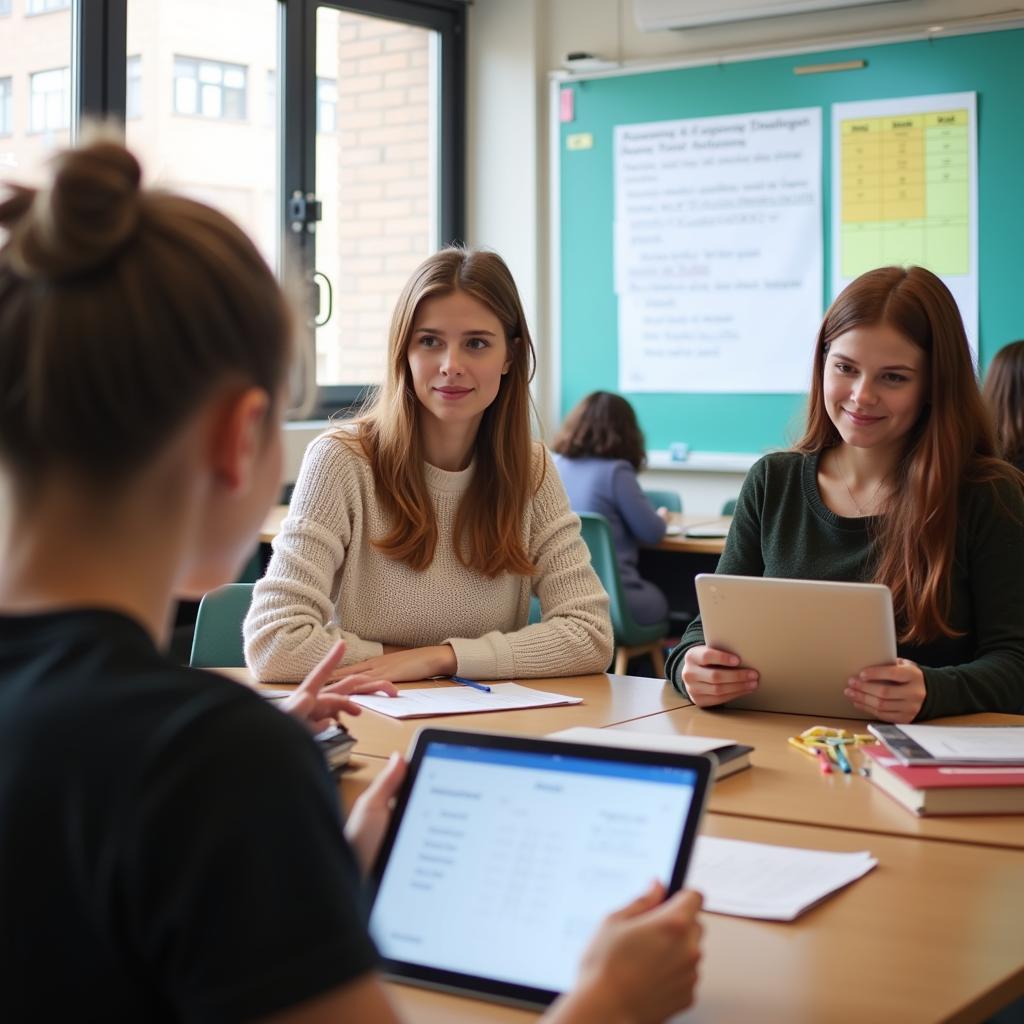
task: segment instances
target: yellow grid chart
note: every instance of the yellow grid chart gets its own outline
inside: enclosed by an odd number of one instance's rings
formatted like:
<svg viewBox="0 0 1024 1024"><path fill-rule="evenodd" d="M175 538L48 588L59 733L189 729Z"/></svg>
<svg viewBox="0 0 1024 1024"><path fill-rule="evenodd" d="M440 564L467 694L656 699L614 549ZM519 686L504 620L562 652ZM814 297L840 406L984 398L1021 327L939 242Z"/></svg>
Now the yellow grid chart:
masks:
<svg viewBox="0 0 1024 1024"><path fill-rule="evenodd" d="M969 129L968 110L853 119L840 122L841 154L841 276L851 279L872 268L890 264L920 264L943 276L969 273Z"/></svg>

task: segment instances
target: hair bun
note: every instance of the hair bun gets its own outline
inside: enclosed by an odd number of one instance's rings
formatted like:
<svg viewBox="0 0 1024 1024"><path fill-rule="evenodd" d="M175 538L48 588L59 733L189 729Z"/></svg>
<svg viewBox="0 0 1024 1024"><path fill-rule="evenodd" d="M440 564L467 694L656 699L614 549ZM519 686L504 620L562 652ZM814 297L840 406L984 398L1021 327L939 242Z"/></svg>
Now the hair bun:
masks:
<svg viewBox="0 0 1024 1024"><path fill-rule="evenodd" d="M52 160L50 181L37 191L27 211L11 228L8 256L14 269L27 277L66 279L99 267L110 259L134 236L139 220L141 168L135 157L118 142L100 139L82 147L61 152Z"/></svg>

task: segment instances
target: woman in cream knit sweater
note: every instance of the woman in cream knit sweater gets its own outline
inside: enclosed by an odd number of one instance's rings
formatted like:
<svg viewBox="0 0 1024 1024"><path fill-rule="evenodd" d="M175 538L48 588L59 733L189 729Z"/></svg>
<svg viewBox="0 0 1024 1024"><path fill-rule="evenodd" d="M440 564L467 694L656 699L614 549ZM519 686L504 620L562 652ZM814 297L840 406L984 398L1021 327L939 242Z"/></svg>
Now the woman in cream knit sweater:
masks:
<svg viewBox="0 0 1024 1024"><path fill-rule="evenodd" d="M391 320L388 375L369 413L317 439L307 451L287 516L277 537L267 575L258 583L244 629L247 662L262 681L300 680L340 638L346 641L344 675L362 671L394 682L455 673L475 679L520 678L604 671L613 649L607 597L594 572L561 482L544 447L531 439L529 390L535 355L516 287L504 262L494 253L448 248L425 260L406 284ZM531 593L540 597L543 621L527 626Z"/></svg>

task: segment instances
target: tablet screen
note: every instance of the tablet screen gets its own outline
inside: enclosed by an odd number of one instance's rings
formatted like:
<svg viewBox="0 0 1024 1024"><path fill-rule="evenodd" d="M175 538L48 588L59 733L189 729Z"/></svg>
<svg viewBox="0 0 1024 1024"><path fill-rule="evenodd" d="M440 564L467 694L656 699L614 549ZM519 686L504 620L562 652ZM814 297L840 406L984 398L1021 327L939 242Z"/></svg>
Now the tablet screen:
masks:
<svg viewBox="0 0 1024 1024"><path fill-rule="evenodd" d="M638 751L600 750L599 756L572 756L579 747L540 741L517 741L537 749L520 750L434 741L426 743L381 875L369 927L382 955L390 961L558 994L573 985L582 953L603 918L644 892L654 877L677 889L687 860L681 850L688 821L694 832L693 812L699 769L654 763L643 763Z"/></svg>

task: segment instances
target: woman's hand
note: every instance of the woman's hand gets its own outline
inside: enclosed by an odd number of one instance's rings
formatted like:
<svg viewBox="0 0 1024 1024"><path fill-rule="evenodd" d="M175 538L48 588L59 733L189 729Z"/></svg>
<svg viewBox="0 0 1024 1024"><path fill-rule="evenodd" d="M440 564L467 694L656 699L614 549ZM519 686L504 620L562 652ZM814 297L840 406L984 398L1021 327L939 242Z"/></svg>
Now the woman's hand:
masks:
<svg viewBox="0 0 1024 1024"><path fill-rule="evenodd" d="M393 800L405 776L407 765L399 753L393 753L386 767L356 800L345 822L345 836L355 852L364 874L369 872L375 860L392 812Z"/></svg>
<svg viewBox="0 0 1024 1024"><path fill-rule="evenodd" d="M457 671L457 661L451 645L444 644L434 646L395 651L383 654L346 667L343 671L378 678L385 678L394 682L417 681L437 676L450 675Z"/></svg>
<svg viewBox="0 0 1024 1024"><path fill-rule="evenodd" d="M923 671L916 663L899 657L895 664L869 667L850 679L845 694L858 709L882 721L900 724L911 723L920 712L927 693Z"/></svg>
<svg viewBox="0 0 1024 1024"><path fill-rule="evenodd" d="M672 514L666 506L660 506L655 510L656 514L665 522L670 523Z"/></svg>
<svg viewBox="0 0 1024 1024"><path fill-rule="evenodd" d="M758 672L747 668L738 668L740 661L738 657L730 653L714 649L706 645L698 645L688 649L684 655L682 679L690 699L699 707L710 707L726 702L755 690L758 685Z"/></svg>
<svg viewBox="0 0 1024 1024"><path fill-rule="evenodd" d="M702 901L698 892L679 892L666 901L664 887L655 881L646 894L606 918L583 955L577 986L553 1007L549 1021L561 1023L607 1021L661 1022L693 1003L703 930L697 919Z"/></svg>
<svg viewBox="0 0 1024 1024"><path fill-rule="evenodd" d="M339 640L292 694L281 703L281 709L301 721L315 734L335 723L339 714L343 712L358 716L362 710L359 705L348 699L349 694L383 692L389 696L397 696L397 690L390 681L380 678L372 678L368 673L356 674L349 669L344 669L345 676L336 682L329 682L338 672L335 667L344 655L345 643Z"/></svg>

